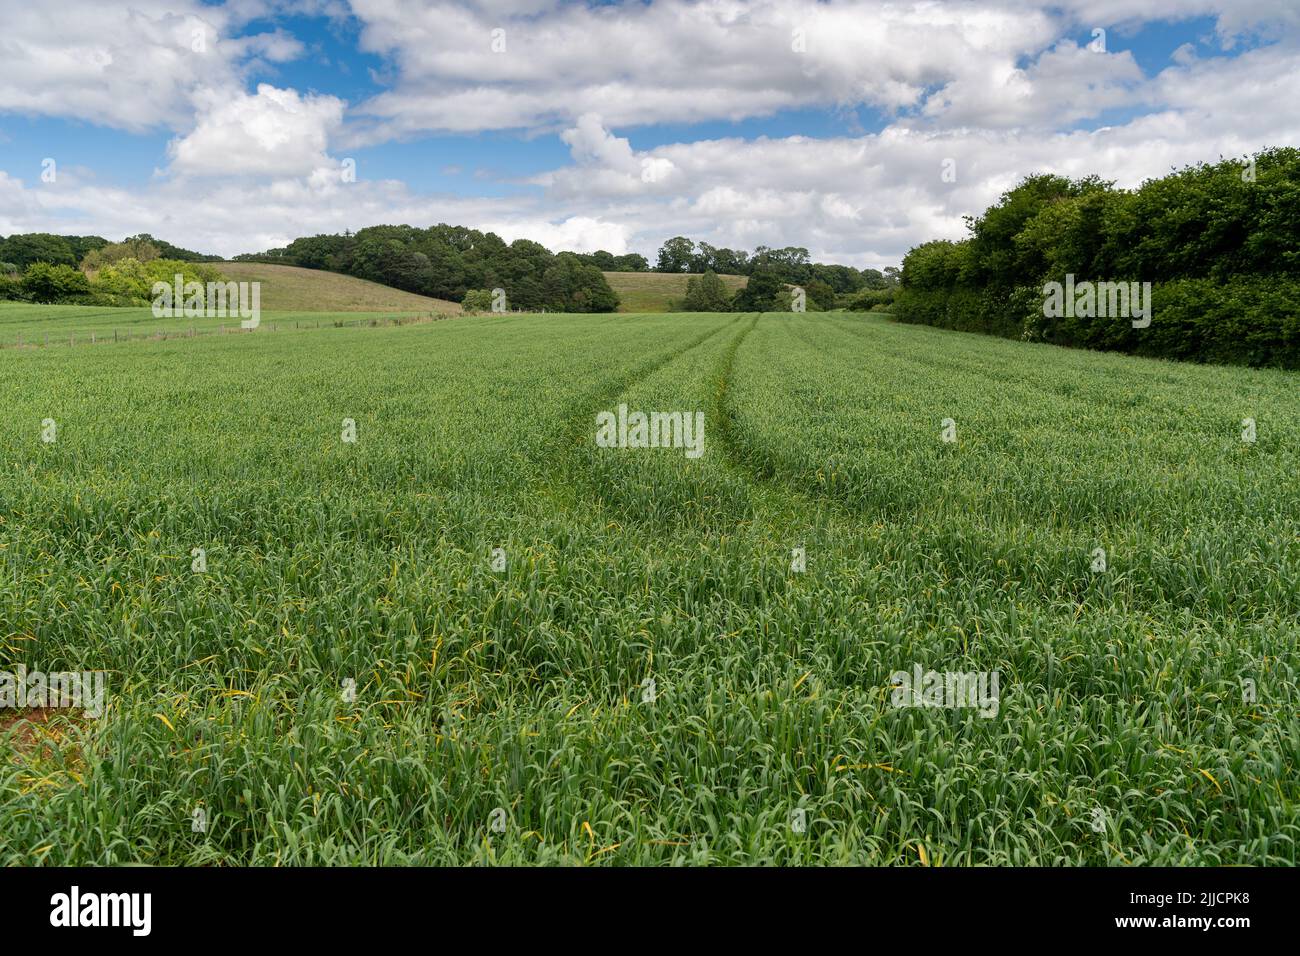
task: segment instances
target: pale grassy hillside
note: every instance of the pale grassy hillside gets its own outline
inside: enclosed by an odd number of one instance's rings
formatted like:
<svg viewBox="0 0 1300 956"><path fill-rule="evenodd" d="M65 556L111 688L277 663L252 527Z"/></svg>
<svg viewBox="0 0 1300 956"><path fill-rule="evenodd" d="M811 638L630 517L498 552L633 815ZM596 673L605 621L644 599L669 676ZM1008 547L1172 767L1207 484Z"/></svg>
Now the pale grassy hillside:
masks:
<svg viewBox="0 0 1300 956"><path fill-rule="evenodd" d="M290 266L247 262L223 262L215 264L227 278L237 281L261 281L261 308L270 311L370 312L391 311L407 313L424 312L458 313L462 310L458 303L422 296L354 277L336 273Z"/></svg>
<svg viewBox="0 0 1300 956"><path fill-rule="evenodd" d="M645 272L603 272L604 276L620 298L619 312L634 313L667 312L674 303L679 303L684 298L689 274L680 274ZM747 285L747 276L722 275L720 277L731 293Z"/></svg>

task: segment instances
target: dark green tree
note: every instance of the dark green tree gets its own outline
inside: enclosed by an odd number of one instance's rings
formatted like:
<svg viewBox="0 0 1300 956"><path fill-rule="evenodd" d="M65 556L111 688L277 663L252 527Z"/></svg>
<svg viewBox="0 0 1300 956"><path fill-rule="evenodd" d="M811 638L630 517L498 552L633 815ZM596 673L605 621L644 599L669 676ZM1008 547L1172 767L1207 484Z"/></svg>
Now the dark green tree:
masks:
<svg viewBox="0 0 1300 956"><path fill-rule="evenodd" d="M694 243L689 238L678 236L666 241L659 250L655 271L667 273L680 273L689 271L694 257Z"/></svg>
<svg viewBox="0 0 1300 956"><path fill-rule="evenodd" d="M694 312L722 312L729 311L731 306L731 296L725 285L715 272L710 270L697 277L693 276L687 280L687 288L683 304L684 310Z"/></svg>

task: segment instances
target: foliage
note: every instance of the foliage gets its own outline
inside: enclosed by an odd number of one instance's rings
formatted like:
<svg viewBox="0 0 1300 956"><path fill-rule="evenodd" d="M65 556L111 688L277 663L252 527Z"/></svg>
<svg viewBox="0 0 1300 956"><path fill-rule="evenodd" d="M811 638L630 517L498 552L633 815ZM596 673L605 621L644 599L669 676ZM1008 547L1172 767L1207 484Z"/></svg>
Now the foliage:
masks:
<svg viewBox="0 0 1300 956"><path fill-rule="evenodd" d="M665 241L658 252L655 270L659 272L689 272L695 253L694 244L689 238L678 236Z"/></svg>
<svg viewBox="0 0 1300 956"><path fill-rule="evenodd" d="M732 301L733 310L739 312L767 312L789 310L789 293L780 278L773 271L765 271L751 276L746 286L737 292Z"/></svg>
<svg viewBox="0 0 1300 956"><path fill-rule="evenodd" d="M1130 192L1093 177L1073 181L1054 175L1031 176L1005 194L981 216L969 221L970 237L960 242L934 241L912 248L904 259L901 287L894 312L903 321L1086 347L1198 361L1300 367L1300 342L1294 334L1294 317L1300 299L1300 149L1279 147L1249 157L1193 166L1147 182ZM1128 317L1048 318L1043 315L1043 285L1069 276L1077 280L1152 283L1154 309L1150 327L1133 329Z"/></svg>
<svg viewBox="0 0 1300 956"><path fill-rule="evenodd" d="M174 284L176 275L182 275L182 283L195 282L205 283L222 280L220 272L214 266L176 260L154 259L144 264L132 258L120 258L112 265L104 265L91 276L69 265L35 262L29 265L20 279L0 277L0 299L45 303L82 303L116 307L147 304L153 300L152 288L155 282Z"/></svg>
<svg viewBox="0 0 1300 956"><path fill-rule="evenodd" d="M407 225L380 225L341 235L321 235L297 239L284 248L250 256L239 256L236 260L269 262L340 272L426 296L461 301L470 289L505 289L510 310L614 311L618 300L596 266L571 253L554 254L536 242L521 239L507 245L497 234L443 224L424 229Z"/></svg>
<svg viewBox="0 0 1300 956"><path fill-rule="evenodd" d="M132 238L119 243L110 243L87 254L81 262L81 269L88 273L93 273L107 266L115 264L125 259L132 259L139 263L149 262L161 257L161 250L153 242L140 238Z"/></svg>
<svg viewBox="0 0 1300 956"><path fill-rule="evenodd" d="M110 243L100 236L65 236L46 233L14 234L0 241L0 262L12 263L22 270L36 261L56 265L78 266L89 258L90 264L87 268L96 269L122 258L162 257L175 260L192 261L217 261L219 257L201 255L144 234L127 238L121 243ZM112 248L111 252L103 255L103 251Z"/></svg>
<svg viewBox="0 0 1300 956"><path fill-rule="evenodd" d="M560 254L547 266L542 279L544 302L549 303L547 307L570 313L612 312L617 309L619 300L598 268L581 260L578 256L568 252Z"/></svg>
<svg viewBox="0 0 1300 956"><path fill-rule="evenodd" d="M592 253L577 254L582 261L595 266L601 271L610 272L645 272L649 270L648 260L644 256L634 253L615 255L603 250Z"/></svg>
<svg viewBox="0 0 1300 956"><path fill-rule="evenodd" d="M692 312L725 312L731 308L731 295L722 281L712 269L700 276L691 276L687 281L687 290L683 302L684 310Z"/></svg>
<svg viewBox="0 0 1300 956"><path fill-rule="evenodd" d="M38 261L30 264L25 271L22 283L22 290L25 298L31 301L42 303L50 303L73 300L91 291L91 285L86 276L77 269L67 264L54 264Z"/></svg>
<svg viewBox="0 0 1300 956"><path fill-rule="evenodd" d="M681 273L702 274L711 271L721 275L751 276L763 272L774 274L783 283L804 288L817 307L824 309L834 308L836 296L866 288L882 289L896 286L898 270L891 267L882 271L870 268L860 270L846 265L816 263L811 260L808 250L802 247L772 248L759 245L752 255L746 251L713 246L706 242L695 243L687 237L678 236L666 241L659 250L655 271L663 273Z"/></svg>
<svg viewBox="0 0 1300 956"><path fill-rule="evenodd" d="M145 233L125 239L122 243L139 248L146 248L151 246L157 248L159 257L171 260L178 260L186 262L218 262L223 260L220 256L199 253L179 247Z"/></svg>
<svg viewBox="0 0 1300 956"><path fill-rule="evenodd" d="M813 278L804 285L807 311L822 311L834 309L837 303L836 291L829 283L817 278Z"/></svg>
<svg viewBox="0 0 1300 956"><path fill-rule="evenodd" d="M491 310L493 299L493 293L489 290L468 290L461 302L463 310L467 312L478 313L487 312Z"/></svg>
<svg viewBox="0 0 1300 956"><path fill-rule="evenodd" d="M152 302L154 283L161 282L174 286L177 274L181 276L182 285L192 282L206 283L220 281L223 277L214 266L191 262L157 258L143 263L133 258L122 258L114 264L103 267L96 275L92 283L96 291L138 302Z"/></svg>
<svg viewBox="0 0 1300 956"><path fill-rule="evenodd" d="M897 293L895 288L866 288L844 298L844 307L851 311L885 311L893 302Z"/></svg>
<svg viewBox="0 0 1300 956"><path fill-rule="evenodd" d="M106 244L106 240L96 237L62 236L46 233L14 234L0 242L0 261L9 262L24 270L33 263L41 262L53 265L76 266L87 252Z"/></svg>

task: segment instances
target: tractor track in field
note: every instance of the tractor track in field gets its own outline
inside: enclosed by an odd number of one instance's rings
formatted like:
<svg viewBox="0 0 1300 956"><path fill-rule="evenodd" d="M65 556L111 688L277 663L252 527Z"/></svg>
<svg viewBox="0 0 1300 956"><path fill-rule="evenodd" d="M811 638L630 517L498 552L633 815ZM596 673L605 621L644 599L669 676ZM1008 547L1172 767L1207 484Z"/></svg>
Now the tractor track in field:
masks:
<svg viewBox="0 0 1300 956"><path fill-rule="evenodd" d="M730 473L744 481L751 489L755 516L775 523L792 521L802 524L820 524L829 513L860 520L863 513L848 502L832 496L811 492L773 469L769 470L757 467L743 451L743 445L737 436L737 417L729 402L736 357L743 342L763 315L755 314L752 321L730 345L719 364L715 381L714 402L711 412L718 443L722 449L724 466Z"/></svg>
<svg viewBox="0 0 1300 956"><path fill-rule="evenodd" d="M562 453L552 457L542 471L539 490L565 509L608 509L595 495L581 495L582 488L591 484L576 450L589 440L594 414L614 402L621 395L685 355L744 323L729 342L715 367L709 403L705 410L710 434L706 447L715 446L718 467L749 487L752 513L748 519L778 526L792 523L804 526L822 525L830 514L861 521L863 514L848 501L812 491L776 472L764 473L745 453L736 433L736 417L729 402L736 357L743 343L763 317L761 313L742 313L732 320L695 337L679 347L662 352L615 379L606 381L574 402L565 427L557 433L556 442Z"/></svg>
<svg viewBox="0 0 1300 956"><path fill-rule="evenodd" d="M578 459L577 450L589 435L595 413L607 406L625 392L688 353L698 348L744 319L744 314L693 338L681 346L659 353L616 379L606 381L573 403L573 411L566 416L566 424L557 435L557 443L561 450L543 470L541 481L542 491L569 511L579 506L575 489L583 483L585 470ZM588 507L600 507L595 500L583 503Z"/></svg>

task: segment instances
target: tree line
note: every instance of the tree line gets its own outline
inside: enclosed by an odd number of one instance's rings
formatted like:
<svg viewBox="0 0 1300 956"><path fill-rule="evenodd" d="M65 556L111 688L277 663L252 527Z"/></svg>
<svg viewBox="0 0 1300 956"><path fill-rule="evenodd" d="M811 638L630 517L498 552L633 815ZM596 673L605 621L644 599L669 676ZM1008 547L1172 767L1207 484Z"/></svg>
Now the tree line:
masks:
<svg viewBox="0 0 1300 956"><path fill-rule="evenodd" d="M1300 367L1300 149L1273 148L1249 157L1188 166L1129 190L1094 176L1076 179L1052 175L1029 175L980 216L967 218L969 236L959 241L936 240L913 248L905 258L893 314L903 321L1059 344L1166 358L1236 364ZM1063 309L1050 307L1050 283L1092 288L1096 282L1151 283L1150 325L1109 314L1082 298Z"/></svg>
<svg viewBox="0 0 1300 956"><path fill-rule="evenodd" d="M597 266L572 253L553 253L537 242L521 239L508 244L494 233L440 223L427 229L405 225L379 225L341 234L325 234L296 239L286 247L235 257L239 260L277 263L344 273L411 292L447 300L463 301L468 293L476 291L475 302L488 290L505 289L507 308L530 311L613 312L619 300Z"/></svg>
<svg viewBox="0 0 1300 956"><path fill-rule="evenodd" d="M684 299L674 304L679 311L791 311L796 295L802 294L802 307L813 312L844 308L863 311L888 308L898 283L898 270L892 267L881 270L813 262L806 247L759 247L752 253L713 245L677 235L661 245L653 269L642 255L632 254L616 257L604 251L579 256L607 271L632 271L690 275ZM719 277L724 275L749 277L746 286L733 294Z"/></svg>
<svg viewBox="0 0 1300 956"><path fill-rule="evenodd" d="M703 241L696 243L687 237L677 236L666 241L659 249L654 271L665 273L724 274L753 277L766 275L775 278L777 282L802 288L825 309L847 304L842 299L860 292L889 290L898 283L898 270L890 266L883 271L871 268L859 269L845 265L813 262L807 248L794 246L779 248L758 246L753 253L712 245Z"/></svg>
<svg viewBox="0 0 1300 956"><path fill-rule="evenodd" d="M78 267L88 254L113 244L101 236L67 236L45 233L24 233L0 238L0 272L21 272L34 262ZM220 261L220 257L202 254L181 248L146 234L126 238L123 243L146 243L157 249L158 257L189 262L205 262Z"/></svg>
<svg viewBox="0 0 1300 956"><path fill-rule="evenodd" d="M347 274L419 294L461 302L476 309L498 300L492 290L503 289L507 309L535 311L612 312L620 302L602 272L693 273L680 308L691 311L789 311L797 286L808 310L885 308L895 295L898 269L875 270L812 262L806 247L758 247L752 254L676 236L662 244L654 267L638 253L553 253L537 242L521 239L508 244L496 234L440 223L427 228L387 225L299 238L281 248L237 256L235 260L275 263ZM101 237L30 233L0 239L0 298L109 305L133 305L148 300L145 280L180 263L173 271L186 273L220 258L186 250L145 234L113 244ZM748 276L748 285L733 296L717 274Z"/></svg>
<svg viewBox="0 0 1300 956"><path fill-rule="evenodd" d="M872 308L890 302L897 282L897 270L856 269L850 266L812 262L806 247L758 248L751 254L677 236L663 243L653 269L641 254L551 252L538 243L523 238L508 244L498 236L466 227L441 224L427 228L381 225L350 232L299 238L284 247L235 257L239 260L279 263L344 273L421 294L460 302L473 309L492 299L490 289L504 289L509 309L579 312L614 312L619 301L602 272L652 272L744 275L751 279L745 290L732 297L721 282L693 283L680 307L692 311L760 311L790 308L789 286L804 288L809 309Z"/></svg>
<svg viewBox="0 0 1300 956"><path fill-rule="evenodd" d="M45 233L16 234L0 241L0 300L109 306L137 306L151 303L154 282L172 283L179 273L185 282L219 281L222 277L211 262L220 261L215 257L202 255L143 234L114 243L97 236L63 236Z"/></svg>

